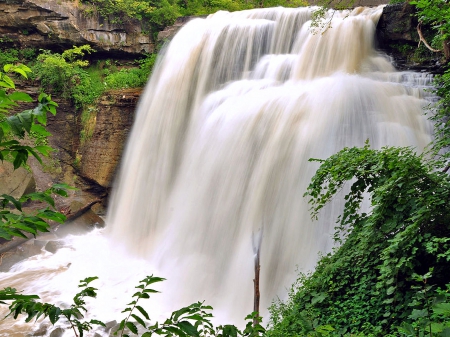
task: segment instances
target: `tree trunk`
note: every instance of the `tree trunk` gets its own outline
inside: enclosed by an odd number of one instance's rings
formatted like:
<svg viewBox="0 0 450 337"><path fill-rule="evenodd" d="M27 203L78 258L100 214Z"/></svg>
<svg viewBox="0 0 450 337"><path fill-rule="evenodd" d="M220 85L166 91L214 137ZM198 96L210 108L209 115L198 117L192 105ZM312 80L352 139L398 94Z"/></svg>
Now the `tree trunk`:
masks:
<svg viewBox="0 0 450 337"><path fill-rule="evenodd" d="M256 326L260 321L259 317L260 295L260 289L259 285L260 275L260 254L263 232L262 228L255 236L254 232L252 236L253 251L255 255L254 262L254 267L255 277L253 281L254 283L254 303L253 312L257 313L253 321L253 325Z"/></svg>

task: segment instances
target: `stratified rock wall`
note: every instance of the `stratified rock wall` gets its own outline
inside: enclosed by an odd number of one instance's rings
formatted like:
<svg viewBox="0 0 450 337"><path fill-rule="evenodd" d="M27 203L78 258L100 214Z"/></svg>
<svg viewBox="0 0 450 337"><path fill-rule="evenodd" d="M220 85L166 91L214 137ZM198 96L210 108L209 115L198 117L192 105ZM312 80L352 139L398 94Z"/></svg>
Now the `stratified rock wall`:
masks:
<svg viewBox="0 0 450 337"><path fill-rule="evenodd" d="M83 5L77 5L73 2L64 0L0 0L0 32L3 41L15 43L20 47L30 47L56 49L54 47L65 48L70 48L74 45L89 44L99 51L106 51L119 56L130 56L154 51L154 45L149 33L145 33L141 23L137 19L123 24L112 24L95 13L86 14L83 10Z"/></svg>
<svg viewBox="0 0 450 337"><path fill-rule="evenodd" d="M102 97L97 105L97 111L94 117L88 121L94 124L92 134L84 142L80 150L81 156L81 174L85 177L95 181L100 185L106 188L111 186L114 174L120 160L124 144L133 122L135 106L142 90L130 89L123 89L125 90L110 91Z"/></svg>

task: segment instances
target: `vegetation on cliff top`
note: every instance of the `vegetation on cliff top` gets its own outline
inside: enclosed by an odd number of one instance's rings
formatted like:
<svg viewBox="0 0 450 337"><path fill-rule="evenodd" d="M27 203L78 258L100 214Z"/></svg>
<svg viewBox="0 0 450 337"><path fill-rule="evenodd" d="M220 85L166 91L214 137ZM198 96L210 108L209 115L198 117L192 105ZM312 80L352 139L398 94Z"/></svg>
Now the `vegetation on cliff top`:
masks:
<svg viewBox="0 0 450 337"><path fill-rule="evenodd" d="M210 14L220 10L235 11L247 9L279 6L292 7L306 6L308 1L302 0L82 0L81 2L87 6L84 10L87 14L96 12L113 23L122 23L132 19L137 19L149 24L149 26L153 32L157 32L165 27L174 23L176 18L181 16L202 15Z"/></svg>

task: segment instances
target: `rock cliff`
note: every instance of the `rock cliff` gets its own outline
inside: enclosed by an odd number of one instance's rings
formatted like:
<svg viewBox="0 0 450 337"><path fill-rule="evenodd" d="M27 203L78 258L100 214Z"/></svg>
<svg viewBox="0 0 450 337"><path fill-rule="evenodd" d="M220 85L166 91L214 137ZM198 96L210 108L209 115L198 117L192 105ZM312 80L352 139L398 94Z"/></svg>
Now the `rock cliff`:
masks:
<svg viewBox="0 0 450 337"><path fill-rule="evenodd" d="M388 5L383 9L383 13L377 26L377 38L378 48L392 57L395 65L399 70L408 69L420 71L427 71L433 73L438 73L442 71L442 66L445 61L443 58L443 53L436 53L429 51L422 43L419 49L419 35L417 31L418 20L415 14L415 8L407 3L401 4ZM424 36L429 37L431 32L431 28L424 25L421 29Z"/></svg>
<svg viewBox="0 0 450 337"><path fill-rule="evenodd" d="M145 31L141 22L133 20L123 24L111 24L94 12L86 13L84 6L76 2L55 0L0 0L0 33L2 37L2 42L11 42L20 47L32 47L52 49L63 49L70 48L74 45L89 44L99 51L104 51L122 57L128 57L138 54L154 52L154 44L149 33Z"/></svg>
<svg viewBox="0 0 450 337"><path fill-rule="evenodd" d="M102 96L97 105L95 112L91 113L92 117L90 121L92 129L92 135L85 141L80 150L81 156L81 164L80 171L82 176L96 182L100 185L106 188L110 188L115 171L120 159L125 142L133 121L134 114L134 110L142 90L130 89L121 90L111 91Z"/></svg>

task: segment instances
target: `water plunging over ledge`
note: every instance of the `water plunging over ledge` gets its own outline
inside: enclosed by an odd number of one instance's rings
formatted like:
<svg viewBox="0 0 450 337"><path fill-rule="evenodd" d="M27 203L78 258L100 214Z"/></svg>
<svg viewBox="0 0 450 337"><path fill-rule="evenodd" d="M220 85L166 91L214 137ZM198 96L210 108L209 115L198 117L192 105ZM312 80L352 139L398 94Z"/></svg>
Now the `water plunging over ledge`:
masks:
<svg viewBox="0 0 450 337"><path fill-rule="evenodd" d="M252 232L264 227L261 261L261 307L266 308L275 297L283 298L296 276L296 269L307 271L313 268L319 252L328 252L332 247L331 233L343 202L337 200L323 211L319 221L311 222L307 202L302 196L318 164L307 162L310 157L325 158L347 146L362 145L367 138L375 149L385 145L415 146L420 152L431 139L431 126L421 111L428 102L423 89L430 85L431 76L409 72L397 72L385 56L376 52L373 46L375 27L383 9L379 8L362 8L335 14L330 29L324 34L311 34L309 30L311 9L259 9L233 13L223 12L189 22L165 49L141 98L111 200L105 233L68 239L68 247L53 255L46 253L16 266L10 273L0 274L0 284L41 293L54 301L66 301L75 294L77 281L87 276L100 275L98 287L115 299L114 303L102 298L91 308L100 320L122 319L117 311L127 303L138 280L149 273L168 278L162 288L163 294L155 296L154 312L166 312L203 299L215 308L215 315L227 322L239 323L252 310L253 284ZM22 280L28 277L35 279L32 283Z"/></svg>

